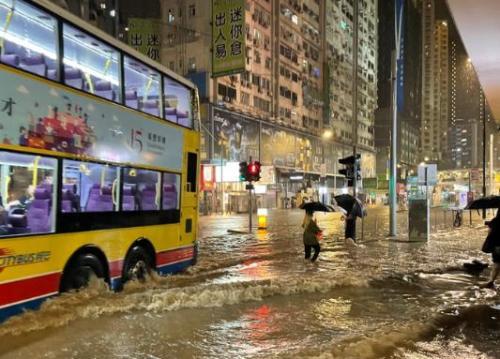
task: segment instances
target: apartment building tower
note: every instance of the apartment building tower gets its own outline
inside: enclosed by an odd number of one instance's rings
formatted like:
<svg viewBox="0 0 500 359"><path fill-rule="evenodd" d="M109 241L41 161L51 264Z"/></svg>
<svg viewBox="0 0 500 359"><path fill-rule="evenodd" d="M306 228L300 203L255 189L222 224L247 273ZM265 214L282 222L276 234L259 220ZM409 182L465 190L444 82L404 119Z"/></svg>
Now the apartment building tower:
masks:
<svg viewBox="0 0 500 359"><path fill-rule="evenodd" d="M431 161L441 161L448 150L447 140L448 134L450 85L449 78L450 51L449 46L449 25L447 20L436 20L436 0L423 0L422 5L422 92L421 136L422 160Z"/></svg>

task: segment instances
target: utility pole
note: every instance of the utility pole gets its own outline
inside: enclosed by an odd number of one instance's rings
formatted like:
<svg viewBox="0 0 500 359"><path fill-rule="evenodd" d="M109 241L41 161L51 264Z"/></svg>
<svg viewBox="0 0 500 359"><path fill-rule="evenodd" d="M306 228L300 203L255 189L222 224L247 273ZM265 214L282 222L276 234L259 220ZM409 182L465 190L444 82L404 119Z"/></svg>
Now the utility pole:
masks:
<svg viewBox="0 0 500 359"><path fill-rule="evenodd" d="M397 235L397 215L396 211L397 203L396 192L397 170L397 111L397 58L396 51L393 51L391 76L392 98L392 116L390 138L391 143L390 152L390 167L389 194L390 216L390 221L389 236L393 237Z"/></svg>
<svg viewBox="0 0 500 359"><path fill-rule="evenodd" d="M480 102L481 100L480 108L482 108L481 114L483 122L483 135L482 148L483 156L482 160L483 182L483 189L482 187L483 197L487 196L486 195L486 106L485 97L483 92L481 88L480 91ZM487 210L483 209L482 214L482 218L485 219L486 217L486 211Z"/></svg>
<svg viewBox="0 0 500 359"><path fill-rule="evenodd" d="M353 3L353 80L352 103L353 101L352 109L353 131L353 153L355 159L357 154L358 130L358 56L359 46L358 42L359 14L359 7L358 0L354 0ZM353 187L353 195L356 199L357 195L357 165L355 160L354 170Z"/></svg>

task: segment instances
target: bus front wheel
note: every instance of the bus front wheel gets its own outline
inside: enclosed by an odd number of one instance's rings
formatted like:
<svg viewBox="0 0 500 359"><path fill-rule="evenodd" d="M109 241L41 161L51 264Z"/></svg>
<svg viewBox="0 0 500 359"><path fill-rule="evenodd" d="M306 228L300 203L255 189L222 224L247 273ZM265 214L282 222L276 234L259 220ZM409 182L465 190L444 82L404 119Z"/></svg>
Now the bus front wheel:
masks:
<svg viewBox="0 0 500 359"><path fill-rule="evenodd" d="M95 255L88 253L79 255L73 260L72 260L63 274L63 278L61 284L61 291L66 292L72 290L77 290L87 286L91 278L91 277L104 278L105 276L105 270L100 260Z"/></svg>
<svg viewBox="0 0 500 359"><path fill-rule="evenodd" d="M124 265L123 270L123 282L135 279L140 281L144 281L152 269L152 260L148 252L141 246L136 245L130 250Z"/></svg>

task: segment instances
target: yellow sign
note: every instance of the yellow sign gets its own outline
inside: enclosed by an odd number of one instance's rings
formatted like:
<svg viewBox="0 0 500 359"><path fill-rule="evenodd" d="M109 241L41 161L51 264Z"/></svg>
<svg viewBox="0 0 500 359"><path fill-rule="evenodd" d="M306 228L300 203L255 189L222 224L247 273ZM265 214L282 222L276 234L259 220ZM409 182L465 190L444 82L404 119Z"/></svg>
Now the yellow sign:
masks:
<svg viewBox="0 0 500 359"><path fill-rule="evenodd" d="M245 69L245 0L213 0L212 13L212 77L218 77L243 72Z"/></svg>
<svg viewBox="0 0 500 359"><path fill-rule="evenodd" d="M128 42L130 46L152 59L159 62L160 60L160 48L161 44L160 29L160 21L158 20L141 18L129 18L128 23L129 30L128 33Z"/></svg>

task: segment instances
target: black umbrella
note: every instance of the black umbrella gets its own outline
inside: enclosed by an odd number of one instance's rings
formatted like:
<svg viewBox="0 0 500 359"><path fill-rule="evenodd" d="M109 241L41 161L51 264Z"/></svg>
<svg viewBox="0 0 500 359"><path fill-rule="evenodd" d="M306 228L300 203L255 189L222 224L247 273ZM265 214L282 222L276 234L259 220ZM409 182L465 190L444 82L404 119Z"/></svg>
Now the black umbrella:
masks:
<svg viewBox="0 0 500 359"><path fill-rule="evenodd" d="M491 195L493 196L489 196L476 199L469 203L465 208L466 209L474 210L475 209L483 209L496 208L500 208L500 196Z"/></svg>
<svg viewBox="0 0 500 359"><path fill-rule="evenodd" d="M356 198L349 194L342 194L334 197L337 205L346 210L348 214L352 213L356 216L361 218L365 216L366 214L364 207L360 200Z"/></svg>
<svg viewBox="0 0 500 359"><path fill-rule="evenodd" d="M319 202L309 202L307 203L303 203L300 207L300 209L302 209L308 212L313 212L317 211L322 212L332 212L332 209L329 207Z"/></svg>

